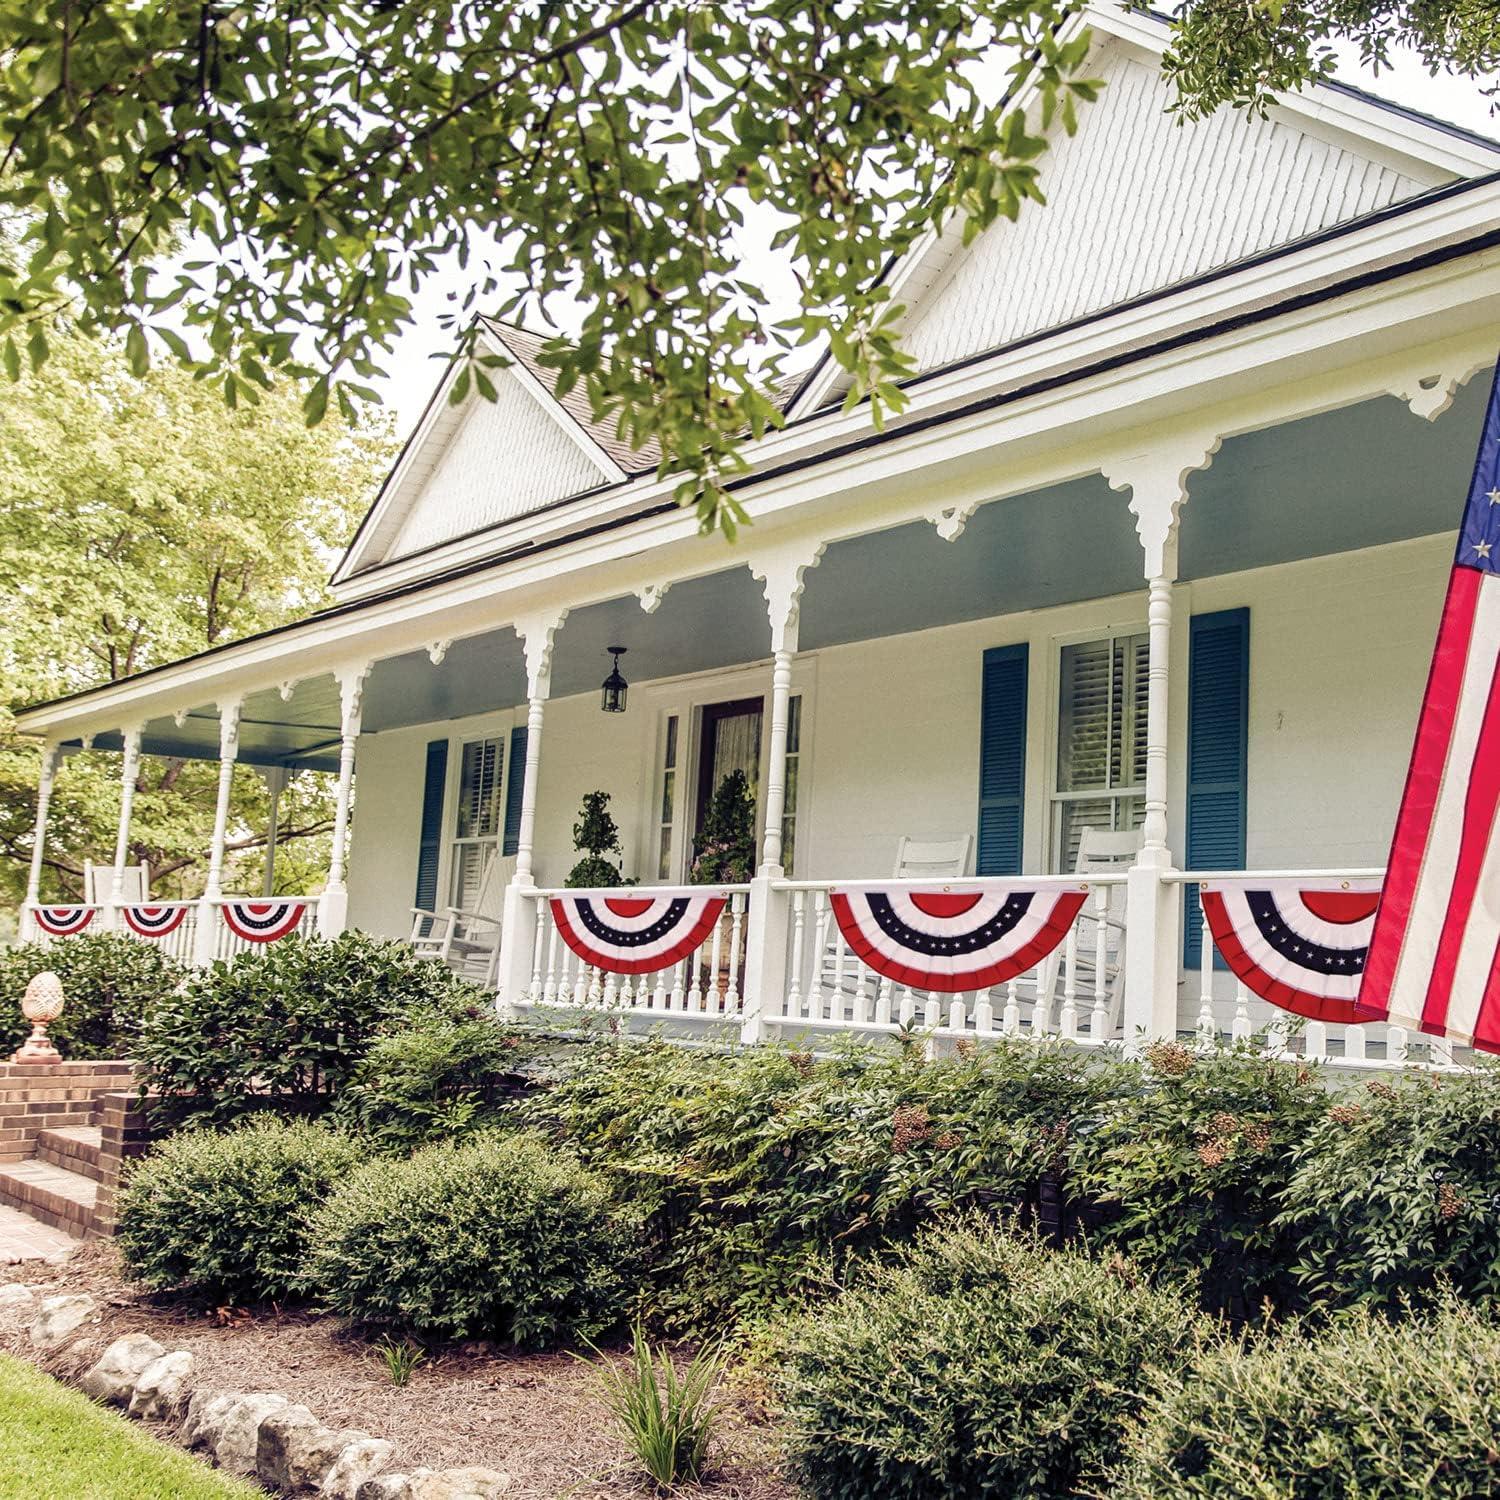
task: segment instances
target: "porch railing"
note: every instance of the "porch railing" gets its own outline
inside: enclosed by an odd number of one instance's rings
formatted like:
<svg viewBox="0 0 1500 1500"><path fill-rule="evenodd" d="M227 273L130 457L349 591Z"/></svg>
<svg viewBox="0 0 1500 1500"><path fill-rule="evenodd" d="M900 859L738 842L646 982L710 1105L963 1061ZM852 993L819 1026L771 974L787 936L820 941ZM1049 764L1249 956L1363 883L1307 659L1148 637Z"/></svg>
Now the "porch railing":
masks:
<svg viewBox="0 0 1500 1500"><path fill-rule="evenodd" d="M786 881L773 887L789 901L784 1004L764 1006L762 1020L788 1037L800 1031L893 1033L918 1029L939 1038L1010 1036L1054 1036L1085 1045L1103 1044L1122 1035L1125 873L1082 877L970 878L953 882L968 890L997 890L1021 884L1042 891L1084 891L1086 898L1060 946L1034 966L999 985L949 994L898 983L877 973L854 953L839 928L829 897L838 881ZM932 889L930 879L882 882L882 888Z"/></svg>
<svg viewBox="0 0 1500 1500"><path fill-rule="evenodd" d="M1351 1069L1389 1069L1417 1065L1447 1071L1472 1061L1472 1050L1386 1022L1346 1023L1304 1019L1259 1000L1218 960L1201 895L1204 884L1250 874L1271 881L1304 881L1310 886L1330 886L1340 882L1383 878L1384 868L1253 871L1188 871L1166 875L1167 882L1189 888L1185 920L1199 932L1198 966L1187 974L1189 996L1196 1001L1194 1030L1200 1042L1241 1041L1264 1029L1268 1051L1289 1057L1298 1056Z"/></svg>
<svg viewBox="0 0 1500 1500"><path fill-rule="evenodd" d="M694 894L725 896L725 907L712 929L692 951L671 965L639 974L616 974L588 962L566 944L552 915L552 897L602 900L624 897L656 898L664 894L664 888L532 889L523 896L536 905L529 988L515 1003L524 1007L590 1008L672 1019L740 1022L745 1012L745 968L748 939L748 884L693 887Z"/></svg>

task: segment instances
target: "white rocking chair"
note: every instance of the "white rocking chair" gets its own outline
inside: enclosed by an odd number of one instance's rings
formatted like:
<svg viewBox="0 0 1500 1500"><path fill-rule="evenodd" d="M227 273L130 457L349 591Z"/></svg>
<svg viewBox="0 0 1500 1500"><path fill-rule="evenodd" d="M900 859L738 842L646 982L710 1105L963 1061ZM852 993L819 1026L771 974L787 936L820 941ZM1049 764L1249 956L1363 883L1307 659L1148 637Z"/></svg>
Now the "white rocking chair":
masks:
<svg viewBox="0 0 1500 1500"><path fill-rule="evenodd" d="M1082 1018L1089 1015L1098 986L1098 931L1101 921L1105 927L1103 984L1107 1007L1107 1024L1110 1035L1119 1022L1123 999L1126 943L1123 887L1109 888L1109 901L1102 914L1092 892L1076 922L1074 984L1076 1005ZM1117 832L1084 827L1081 831L1074 873L1081 875L1122 872L1135 864L1143 842L1140 830ZM1036 996L1046 1003L1054 1024L1058 1018L1052 1002L1059 1002L1067 944L1055 948L1037 969Z"/></svg>
<svg viewBox="0 0 1500 1500"><path fill-rule="evenodd" d="M112 900L114 869L113 865L97 865L90 861L84 861L84 905L99 905ZM121 900L128 905L144 904L149 898L149 871L146 862L135 865L128 865L124 867Z"/></svg>
<svg viewBox="0 0 1500 1500"><path fill-rule="evenodd" d="M496 981L502 919L493 913L498 909L511 862L495 852L485 862L473 910L450 906L439 911L411 907L413 922L409 942L416 956L440 961L459 974L492 987Z"/></svg>

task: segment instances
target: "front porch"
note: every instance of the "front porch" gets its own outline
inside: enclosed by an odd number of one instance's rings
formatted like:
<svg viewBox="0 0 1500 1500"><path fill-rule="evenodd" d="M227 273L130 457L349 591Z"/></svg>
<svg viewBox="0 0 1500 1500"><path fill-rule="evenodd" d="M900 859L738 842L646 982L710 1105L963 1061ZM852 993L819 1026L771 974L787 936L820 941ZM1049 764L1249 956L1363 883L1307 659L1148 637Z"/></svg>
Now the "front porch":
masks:
<svg viewBox="0 0 1500 1500"><path fill-rule="evenodd" d="M748 537L742 556L695 538L674 565L647 556L601 559L571 603L556 584L501 623L483 593L440 622L394 608L366 639L367 656L289 662L272 643L207 705L91 735L123 751L121 832L109 899L49 911L38 889L47 798L67 737L48 744L27 932L57 942L71 924L120 931L202 964L294 931L334 934L348 925L402 939L456 908L491 919L481 970L510 1011L609 1014L625 1025L791 1039L922 1032L938 1047L1000 1035L1057 1036L1085 1047L1174 1036L1240 1038L1269 1025L1273 1046L1355 1067L1451 1062L1444 1046L1385 1027L1296 1022L1247 993L1213 958L1197 893L1201 881L1248 869L1335 884L1378 878L1403 776L1484 389L1471 379L1432 421L1389 395L1218 440L1166 435L1140 459L1093 458L1094 471L1011 490L991 474L989 499L949 484L922 503L852 505ZM226 830L221 816L203 896L183 903L133 900L124 882L134 764L140 753L214 754L221 763L221 810L237 765L314 766L339 773L338 828L325 891L284 903L219 890ZM622 895L564 889L582 796L606 790L621 827L620 869L641 902L687 887L706 801L727 770L743 770L755 791L754 870L716 887L724 910L693 949L658 968L620 975L585 964L559 935L551 899ZM833 918L832 893L865 882L896 892L953 886L986 899L1023 889L1041 903L1066 890L1083 898L1056 948L1004 981L951 992L883 978L850 947ZM901 840L966 847L959 865L898 878ZM601 714L599 690L614 645L626 645L627 711ZM1089 834L1117 836L1128 857L1079 869Z"/></svg>

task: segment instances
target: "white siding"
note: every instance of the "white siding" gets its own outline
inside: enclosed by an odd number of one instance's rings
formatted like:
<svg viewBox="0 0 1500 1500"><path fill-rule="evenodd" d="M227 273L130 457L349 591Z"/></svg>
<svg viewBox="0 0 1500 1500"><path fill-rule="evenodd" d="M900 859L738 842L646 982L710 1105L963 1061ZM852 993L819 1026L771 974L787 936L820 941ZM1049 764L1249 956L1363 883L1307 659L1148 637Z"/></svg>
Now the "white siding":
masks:
<svg viewBox="0 0 1500 1500"><path fill-rule="evenodd" d="M1430 186L1282 123L1223 108L1204 122L1181 126L1166 112L1172 93L1153 63L1119 45L1107 51L1096 71L1108 84L1099 102L1081 107L1076 136L1054 133L1054 145L1040 163L1047 207L1026 204L1017 222L1000 221L956 259L948 275L912 310L904 346L922 369L937 367L1156 290L1409 197Z"/></svg>
<svg viewBox="0 0 1500 1500"><path fill-rule="evenodd" d="M445 445L385 557L395 558L518 516L603 483L606 475L512 373L496 371L497 398L494 403L472 395L459 427Z"/></svg>
<svg viewBox="0 0 1500 1500"><path fill-rule="evenodd" d="M1189 614L1248 605L1251 612L1248 865L1255 868L1381 864L1393 826L1451 555L1451 540L1438 537L1180 585L1175 600L1179 648ZM980 656L985 647L1025 640L1030 644L1031 679L1025 848L1027 870L1043 868L1061 643L1143 623L1145 593L858 643L821 652L806 692L809 737L798 874L806 878L886 875L901 834L941 837L973 831L976 817ZM573 860L570 830L584 791L608 789L626 848L625 871L644 876L638 839L650 816L647 781L657 722L647 684L638 684L626 715L603 716L592 693L548 705L538 816L537 879L560 884ZM366 929L402 935L414 885L424 747L436 734L469 735L513 722L508 714L361 738L351 881L351 920ZM1180 648L1172 683L1171 838L1181 848L1186 701ZM744 695L743 679L718 696ZM690 689L701 700L707 689L700 679Z"/></svg>

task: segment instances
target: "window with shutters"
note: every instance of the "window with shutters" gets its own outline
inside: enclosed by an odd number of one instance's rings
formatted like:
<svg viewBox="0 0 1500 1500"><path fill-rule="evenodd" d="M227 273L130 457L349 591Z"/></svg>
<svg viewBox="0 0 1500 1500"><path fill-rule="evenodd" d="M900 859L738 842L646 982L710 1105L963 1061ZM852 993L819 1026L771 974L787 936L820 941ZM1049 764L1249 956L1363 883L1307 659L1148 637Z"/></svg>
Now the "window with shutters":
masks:
<svg viewBox="0 0 1500 1500"><path fill-rule="evenodd" d="M788 718L785 763L785 784L782 826L782 866L786 877L792 877L795 868L797 812L802 730L802 697L794 694L788 701Z"/></svg>
<svg viewBox="0 0 1500 1500"><path fill-rule="evenodd" d="M1138 828L1143 820L1146 749L1148 636L1143 633L1111 636L1061 648L1056 777L1051 809L1051 863L1055 873L1074 870L1083 829L1126 831Z"/></svg>
<svg viewBox="0 0 1500 1500"><path fill-rule="evenodd" d="M666 717L663 734L663 760L660 781L660 797L658 807L658 859L657 878L664 882L671 880L674 830L677 801L679 741L679 718L676 714Z"/></svg>
<svg viewBox="0 0 1500 1500"><path fill-rule="evenodd" d="M496 855L500 830L500 815L504 757L502 739L497 736L466 741L462 746L457 789L455 827L451 853L450 902L463 910L477 910L486 867Z"/></svg>

